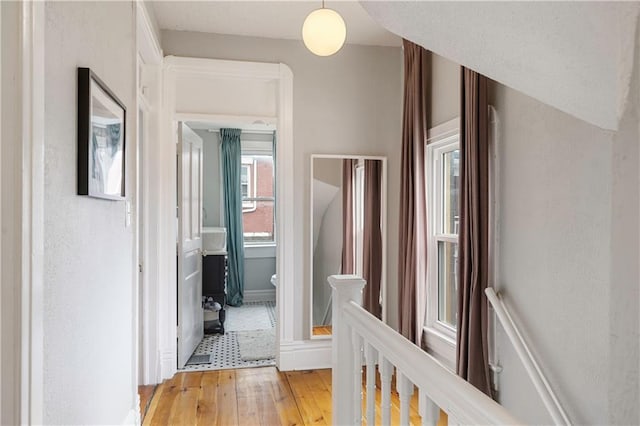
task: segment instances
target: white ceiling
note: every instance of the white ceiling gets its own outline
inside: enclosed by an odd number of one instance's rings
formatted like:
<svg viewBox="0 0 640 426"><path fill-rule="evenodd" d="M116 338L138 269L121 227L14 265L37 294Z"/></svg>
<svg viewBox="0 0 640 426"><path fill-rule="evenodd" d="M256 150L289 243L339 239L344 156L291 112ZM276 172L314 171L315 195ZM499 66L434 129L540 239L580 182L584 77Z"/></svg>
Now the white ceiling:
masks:
<svg viewBox="0 0 640 426"><path fill-rule="evenodd" d="M249 36L297 40L301 40L301 30L305 17L313 10L321 7L321 0L271 1L237 1L153 1L153 7L159 26L163 29ZM326 0L325 7L337 10L345 20L347 27L347 43L382 46L401 46L401 39L388 31L374 21L356 0L336 1Z"/></svg>
<svg viewBox="0 0 640 426"><path fill-rule="evenodd" d="M633 63L637 21L640 8L640 2L442 2L420 1L364 1L364 8L384 27L442 56L473 69L495 80L586 121L606 129L616 129L627 98Z"/></svg>

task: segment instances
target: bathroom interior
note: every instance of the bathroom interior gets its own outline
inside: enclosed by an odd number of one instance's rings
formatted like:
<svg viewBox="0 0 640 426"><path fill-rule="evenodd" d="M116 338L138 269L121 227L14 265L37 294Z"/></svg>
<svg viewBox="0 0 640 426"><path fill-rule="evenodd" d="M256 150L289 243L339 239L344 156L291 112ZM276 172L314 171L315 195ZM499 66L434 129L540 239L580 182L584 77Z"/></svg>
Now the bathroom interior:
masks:
<svg viewBox="0 0 640 426"><path fill-rule="evenodd" d="M223 123L195 122L183 123L202 140L202 296L204 337L182 369L190 371L253 367L275 365L276 242L275 237L275 163L274 159L275 125L260 123L230 126ZM241 156L240 161L240 180L242 237L229 244L229 232L233 232L226 222L233 221L225 210L229 204L225 200L225 191L224 158L221 129L238 128L240 135ZM235 279L242 282L239 289L230 284L233 253L243 256L243 274Z"/></svg>

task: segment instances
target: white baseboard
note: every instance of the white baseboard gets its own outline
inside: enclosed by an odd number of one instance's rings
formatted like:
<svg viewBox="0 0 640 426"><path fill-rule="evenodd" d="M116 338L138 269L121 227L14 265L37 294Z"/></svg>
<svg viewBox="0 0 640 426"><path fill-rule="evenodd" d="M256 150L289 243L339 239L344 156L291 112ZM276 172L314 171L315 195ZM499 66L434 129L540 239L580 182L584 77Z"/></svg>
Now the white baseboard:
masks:
<svg viewBox="0 0 640 426"><path fill-rule="evenodd" d="M331 339L320 339L316 340L311 340L297 341L281 343L280 347L279 370L284 371L298 370L319 369L331 368L332 343Z"/></svg>
<svg viewBox="0 0 640 426"><path fill-rule="evenodd" d="M172 378L175 374L177 370L177 355L174 351L168 350L166 351L162 351L160 355L161 365L161 379L160 381Z"/></svg>
<svg viewBox="0 0 640 426"><path fill-rule="evenodd" d="M244 302L257 302L270 301L275 302L276 298L276 291L274 287L273 289L261 290L248 290L244 291Z"/></svg>
<svg viewBox="0 0 640 426"><path fill-rule="evenodd" d="M136 426L141 424L141 416L138 407L137 409L131 408L127 414L127 415L122 423L123 425L132 426ZM136 404L139 408L139 401L138 400Z"/></svg>

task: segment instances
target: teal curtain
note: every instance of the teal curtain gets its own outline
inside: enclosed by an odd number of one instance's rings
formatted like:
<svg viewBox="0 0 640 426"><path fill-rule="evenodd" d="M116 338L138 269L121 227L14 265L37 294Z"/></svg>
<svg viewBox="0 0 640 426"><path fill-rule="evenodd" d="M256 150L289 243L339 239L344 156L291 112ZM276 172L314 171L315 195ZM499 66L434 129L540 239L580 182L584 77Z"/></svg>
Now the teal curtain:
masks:
<svg viewBox="0 0 640 426"><path fill-rule="evenodd" d="M223 176L224 198L224 212L227 231L228 271L227 290L227 303L232 306L239 306L243 304L244 281L244 254L243 231L241 180L241 152L240 129L220 129Z"/></svg>

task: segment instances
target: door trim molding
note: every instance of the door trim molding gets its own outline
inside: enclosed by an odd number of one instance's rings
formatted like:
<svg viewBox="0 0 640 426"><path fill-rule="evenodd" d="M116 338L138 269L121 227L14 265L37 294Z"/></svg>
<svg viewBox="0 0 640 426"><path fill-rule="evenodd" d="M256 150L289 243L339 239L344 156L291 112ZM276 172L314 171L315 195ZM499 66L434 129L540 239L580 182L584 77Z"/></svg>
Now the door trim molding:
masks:
<svg viewBox="0 0 640 426"><path fill-rule="evenodd" d="M161 76L163 57L162 49L154 31L150 16L143 2L136 2L137 72L137 98L136 113L138 126L143 128L143 137L137 144L137 169L135 209L137 216L135 223L136 237L136 258L133 265L141 265L143 273L139 273L138 267L134 268L134 277L136 284L136 296L140 295L143 300L134 302L134 344L137 348L133 362L139 370L135 374L135 379L138 384L153 384L161 382L162 359L160 350L158 320L160 289L158 285L162 262L159 255L160 216L153 208L160 196L156 188L151 183L157 180L159 160L158 150L161 144L156 143L161 133L161 95L162 87ZM145 117L140 121L139 110L143 110ZM138 397L137 386L134 390L134 396ZM136 138L140 135L138 127ZM138 245L142 239L142 246Z"/></svg>
<svg viewBox="0 0 640 426"><path fill-rule="evenodd" d="M174 139L175 132L176 110L175 86L176 76L205 75L210 78L237 79L260 81L272 81L276 84L277 122L276 181L278 197L276 201L276 237L278 242L276 269L279 279L279 284L276 293L277 308L276 313L277 318L276 337L279 350L276 351L276 363L281 370L290 369L286 358L280 356L286 343L294 341L295 311L294 294L295 272L294 229L283 225L294 223L294 212L293 195L294 191L293 122L293 73L287 65L280 63L264 63L169 56L164 59L164 88L165 116L163 120L165 128L163 146L163 169L167 177L160 183L166 198L160 208L163 213L169 215L163 222L168 226L164 228L164 233L169 237L175 234L175 222L172 203L175 198L176 167L175 163L176 147ZM164 355L171 353L172 359L177 360L176 348L175 253L175 241L166 241L163 251L169 265L165 271L162 283L160 315L164 317L161 331L164 335L160 349ZM162 378L171 378L176 371L176 361L170 366L164 359L162 373ZM180 113L179 118L185 120L185 115Z"/></svg>
<svg viewBox="0 0 640 426"><path fill-rule="evenodd" d="M21 81L20 85L21 111L20 144L15 149L20 149L21 167L17 181L20 186L15 188L21 203L19 216L13 225L20 233L18 254L20 267L19 278L20 292L18 304L20 321L14 326L20 330L21 341L20 347L13 349L20 354L19 379L20 399L19 416L21 424L42 424L44 420L44 353L43 310L44 274L43 270L44 248L44 160L45 56L45 3L34 1L24 1L21 6L21 37L19 49L21 57Z"/></svg>

